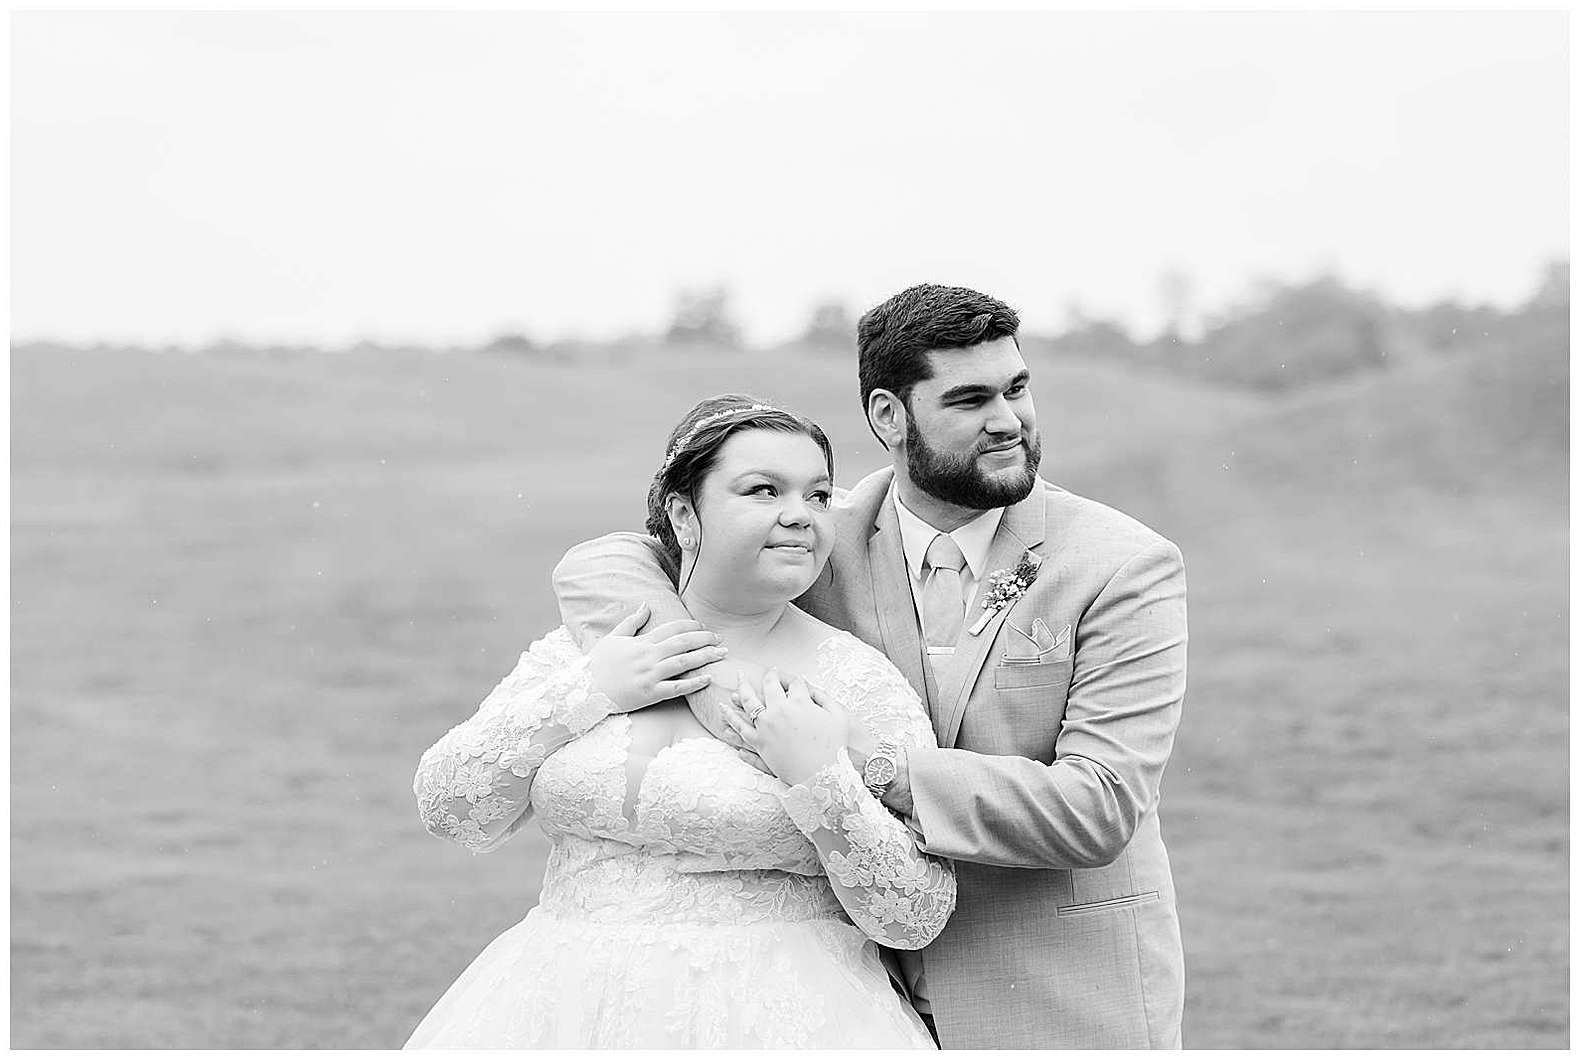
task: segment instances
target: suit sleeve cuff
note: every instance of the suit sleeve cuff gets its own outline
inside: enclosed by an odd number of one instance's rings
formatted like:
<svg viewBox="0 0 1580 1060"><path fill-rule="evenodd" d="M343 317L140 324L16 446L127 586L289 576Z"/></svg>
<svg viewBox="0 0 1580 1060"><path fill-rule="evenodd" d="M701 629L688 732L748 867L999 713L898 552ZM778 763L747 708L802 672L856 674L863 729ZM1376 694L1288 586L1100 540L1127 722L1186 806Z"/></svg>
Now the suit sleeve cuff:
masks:
<svg viewBox="0 0 1580 1060"><path fill-rule="evenodd" d="M912 807L910 812L901 818L915 838L920 849L927 853L936 853L928 847L926 837L929 824L936 824L942 819L937 793L945 788L940 779L948 774L942 760L948 752L936 747L911 747L906 750L907 783L909 787Z"/></svg>

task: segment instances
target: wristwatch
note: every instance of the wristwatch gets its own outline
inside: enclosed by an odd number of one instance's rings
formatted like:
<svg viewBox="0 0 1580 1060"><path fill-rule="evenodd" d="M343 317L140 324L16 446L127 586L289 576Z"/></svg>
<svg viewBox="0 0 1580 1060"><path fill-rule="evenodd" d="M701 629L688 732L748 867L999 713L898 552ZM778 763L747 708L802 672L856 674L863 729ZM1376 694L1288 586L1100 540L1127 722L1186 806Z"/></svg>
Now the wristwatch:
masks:
<svg viewBox="0 0 1580 1060"><path fill-rule="evenodd" d="M874 796L880 799L896 779L899 758L902 753L902 747L898 740L891 737L884 737L863 765L862 778L865 785Z"/></svg>

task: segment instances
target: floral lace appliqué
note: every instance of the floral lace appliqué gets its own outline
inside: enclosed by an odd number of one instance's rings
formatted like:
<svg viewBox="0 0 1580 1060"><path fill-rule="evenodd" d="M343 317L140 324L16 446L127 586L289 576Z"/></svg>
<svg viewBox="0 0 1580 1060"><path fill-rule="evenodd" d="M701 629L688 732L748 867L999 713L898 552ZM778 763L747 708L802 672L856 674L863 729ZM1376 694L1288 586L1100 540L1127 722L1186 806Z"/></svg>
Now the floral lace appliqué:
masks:
<svg viewBox="0 0 1580 1060"><path fill-rule="evenodd" d="M533 815L552 841L537 906L482 954L412 1036L417 1045L622 1048L775 1047L931 1047L926 1031L891 988L872 941L913 949L936 937L954 902L954 878L947 862L921 855L907 829L863 788L846 758L795 789L753 768L712 737L689 737L663 747L641 765L632 761L632 720L588 688L585 661L563 629L534 644L469 721L457 726L423 756L414 786L426 827L475 851L495 849ZM820 648L818 682L879 735L893 734L909 746L932 740L932 730L912 689L885 658L843 633Z"/></svg>
<svg viewBox="0 0 1580 1060"><path fill-rule="evenodd" d="M586 660L563 627L531 645L508 676L488 695L472 718L456 726L422 756L413 784L420 816L430 833L455 840L477 853L492 849L516 831L529 814L532 780L549 755L608 716L614 704L589 686Z"/></svg>
<svg viewBox="0 0 1580 1060"><path fill-rule="evenodd" d="M838 761L787 792L784 806L799 827L818 846L835 890L850 916L872 939L898 949L918 949L930 943L942 930L954 908L956 892L955 876L947 861L921 854L909 829L867 791L842 748Z"/></svg>

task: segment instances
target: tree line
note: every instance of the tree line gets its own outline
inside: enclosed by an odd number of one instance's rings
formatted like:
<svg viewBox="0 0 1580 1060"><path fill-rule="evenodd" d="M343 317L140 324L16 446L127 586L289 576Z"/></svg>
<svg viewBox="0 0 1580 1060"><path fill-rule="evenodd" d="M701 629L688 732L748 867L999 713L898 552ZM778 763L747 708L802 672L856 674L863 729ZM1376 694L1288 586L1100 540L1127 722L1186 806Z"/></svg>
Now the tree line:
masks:
<svg viewBox="0 0 1580 1060"><path fill-rule="evenodd" d="M1524 347L1533 342L1568 342L1569 262L1549 263L1528 299L1510 309L1445 300L1420 308L1405 308L1328 275L1297 283L1261 283L1245 298L1204 320L1197 334L1186 336L1182 321L1190 287L1188 277L1171 270L1159 284L1169 311L1169 325L1152 338L1138 338L1119 321L1089 317L1071 309L1067 329L1054 335L1022 331L1021 345L1031 355L1095 358L1141 370L1179 375L1209 382L1277 390L1444 354L1499 346ZM570 339L544 343L519 330L503 331L481 345L442 349L405 344L357 343L345 352L432 352L569 359L642 349L677 352L697 350L747 351L742 330L733 314L726 287L685 288L676 295L668 324L660 335L640 334L603 342ZM856 316L843 302L828 299L814 306L798 336L772 349L809 357L855 357ZM262 346L222 339L197 350L165 348L166 352L234 354L305 354L325 351L309 346ZM17 347L73 349L60 343L37 342Z"/></svg>

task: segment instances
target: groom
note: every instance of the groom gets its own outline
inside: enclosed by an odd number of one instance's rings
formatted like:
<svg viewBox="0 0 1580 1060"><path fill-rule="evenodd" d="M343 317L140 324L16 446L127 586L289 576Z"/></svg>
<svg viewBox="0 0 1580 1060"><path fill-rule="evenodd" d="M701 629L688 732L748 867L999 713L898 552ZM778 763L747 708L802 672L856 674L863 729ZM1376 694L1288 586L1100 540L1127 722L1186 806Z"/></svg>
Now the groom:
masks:
<svg viewBox="0 0 1580 1060"><path fill-rule="evenodd" d="M940 747L907 751L854 739L850 756L874 792L910 826L924 851L955 860L957 909L941 936L923 951L899 954L899 979L945 1048L1165 1048L1181 1046L1183 958L1171 873L1158 818L1159 786L1181 714L1186 668L1185 577L1176 546L1133 519L1039 479L1040 439L1014 310L994 298L965 288L921 285L896 295L864 315L858 327L859 373L869 426L892 455L892 465L861 480L836 506L837 540L828 566L798 606L882 649L923 697ZM655 622L684 615L671 585L640 536L617 533L572 548L554 572L563 618L576 635L603 634L638 601L651 603Z"/></svg>

